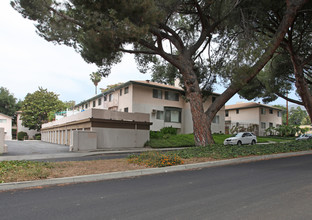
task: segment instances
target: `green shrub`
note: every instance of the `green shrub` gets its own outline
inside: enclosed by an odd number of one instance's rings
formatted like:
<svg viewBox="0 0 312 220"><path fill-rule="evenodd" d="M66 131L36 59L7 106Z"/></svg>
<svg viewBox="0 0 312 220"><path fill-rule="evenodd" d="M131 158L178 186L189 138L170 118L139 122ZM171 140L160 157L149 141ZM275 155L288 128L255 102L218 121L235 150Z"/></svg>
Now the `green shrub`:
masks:
<svg viewBox="0 0 312 220"><path fill-rule="evenodd" d="M160 130L160 133L164 134L177 135L177 128L173 128L172 126L170 127L165 127Z"/></svg>
<svg viewBox="0 0 312 220"><path fill-rule="evenodd" d="M177 165L183 164L184 162L180 157L174 154L169 154L157 152L145 152L138 155L132 155L128 157L128 162L130 163L152 167L163 167Z"/></svg>
<svg viewBox="0 0 312 220"><path fill-rule="evenodd" d="M19 133L18 131L17 138L19 140L23 140L28 139L28 134L26 132L20 131Z"/></svg>
<svg viewBox="0 0 312 220"><path fill-rule="evenodd" d="M41 133L37 133L36 135L35 133L35 140L41 140Z"/></svg>

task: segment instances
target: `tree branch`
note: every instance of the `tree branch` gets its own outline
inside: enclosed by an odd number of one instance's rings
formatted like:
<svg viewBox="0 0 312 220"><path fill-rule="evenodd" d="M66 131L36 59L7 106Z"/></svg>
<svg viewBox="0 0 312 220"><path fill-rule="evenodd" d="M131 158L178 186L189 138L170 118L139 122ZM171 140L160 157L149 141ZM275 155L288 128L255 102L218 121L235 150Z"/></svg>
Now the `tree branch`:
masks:
<svg viewBox="0 0 312 220"><path fill-rule="evenodd" d="M275 92L276 95L286 100L295 104L302 105L304 105L302 101L301 103L300 101L289 98L288 97L283 95L279 93L277 93Z"/></svg>

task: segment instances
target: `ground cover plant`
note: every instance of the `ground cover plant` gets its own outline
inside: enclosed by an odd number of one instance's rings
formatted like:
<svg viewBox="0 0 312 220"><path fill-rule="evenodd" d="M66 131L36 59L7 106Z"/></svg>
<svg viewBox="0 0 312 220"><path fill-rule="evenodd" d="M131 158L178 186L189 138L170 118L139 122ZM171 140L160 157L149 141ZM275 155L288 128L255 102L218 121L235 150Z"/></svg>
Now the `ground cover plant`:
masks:
<svg viewBox="0 0 312 220"><path fill-rule="evenodd" d="M193 146L195 145L194 138L193 134L179 134L177 135L160 132L151 132L150 139L151 140L146 143L146 146L149 146L153 148L161 148L182 147L188 147ZM263 137L257 137L258 143L277 142L277 143L294 140L294 137L287 137L269 136L265 136ZM217 145L218 144L223 144L223 141L227 138L233 136L230 134L214 134L213 137Z"/></svg>
<svg viewBox="0 0 312 220"><path fill-rule="evenodd" d="M184 162L180 157L175 154L169 154L158 152L145 152L138 155L132 155L128 157L128 162L131 163L140 165L144 165L150 167L163 167L177 165L183 164Z"/></svg>

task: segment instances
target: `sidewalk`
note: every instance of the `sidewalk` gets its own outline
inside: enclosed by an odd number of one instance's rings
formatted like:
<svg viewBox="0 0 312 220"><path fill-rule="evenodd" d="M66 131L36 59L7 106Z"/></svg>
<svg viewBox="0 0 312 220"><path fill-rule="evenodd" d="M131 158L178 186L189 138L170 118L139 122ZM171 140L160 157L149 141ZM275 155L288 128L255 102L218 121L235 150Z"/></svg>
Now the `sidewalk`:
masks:
<svg viewBox="0 0 312 220"><path fill-rule="evenodd" d="M174 166L161 168L151 168L136 170L120 172L115 172L99 174L91 175L77 176L61 178L48 179L44 180L30 181L21 182L5 183L0 184L0 191L13 190L26 188L48 186L56 185L61 184L66 184L81 183L86 182L99 181L122 178L127 178L140 176L144 175L148 175L165 173L188 170L205 168L218 166L231 165L241 163L253 162L263 160L282 158L286 157L299 156L305 155L312 154L312 150L310 151L306 151L286 153L275 154L271 155L257 156L247 157L232 159L223 160L207 162ZM103 154L103 152L93 152L89 153L75 153L76 157L81 156L90 155L98 153ZM109 151L105 153L116 153L116 151ZM137 150L130 152L139 152ZM60 155L53 155L56 156L62 156ZM117 152L123 152L122 150Z"/></svg>

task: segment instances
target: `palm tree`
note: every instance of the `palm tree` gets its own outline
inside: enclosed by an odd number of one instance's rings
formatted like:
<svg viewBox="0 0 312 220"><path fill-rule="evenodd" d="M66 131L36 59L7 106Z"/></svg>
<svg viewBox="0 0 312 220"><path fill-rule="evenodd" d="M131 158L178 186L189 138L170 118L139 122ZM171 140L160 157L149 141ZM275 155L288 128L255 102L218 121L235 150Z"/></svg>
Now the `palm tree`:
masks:
<svg viewBox="0 0 312 220"><path fill-rule="evenodd" d="M102 74L99 72L92 72L94 73L90 74L90 78L93 83L94 83L95 87L95 94L97 94L97 86L99 82L100 82L102 78Z"/></svg>

